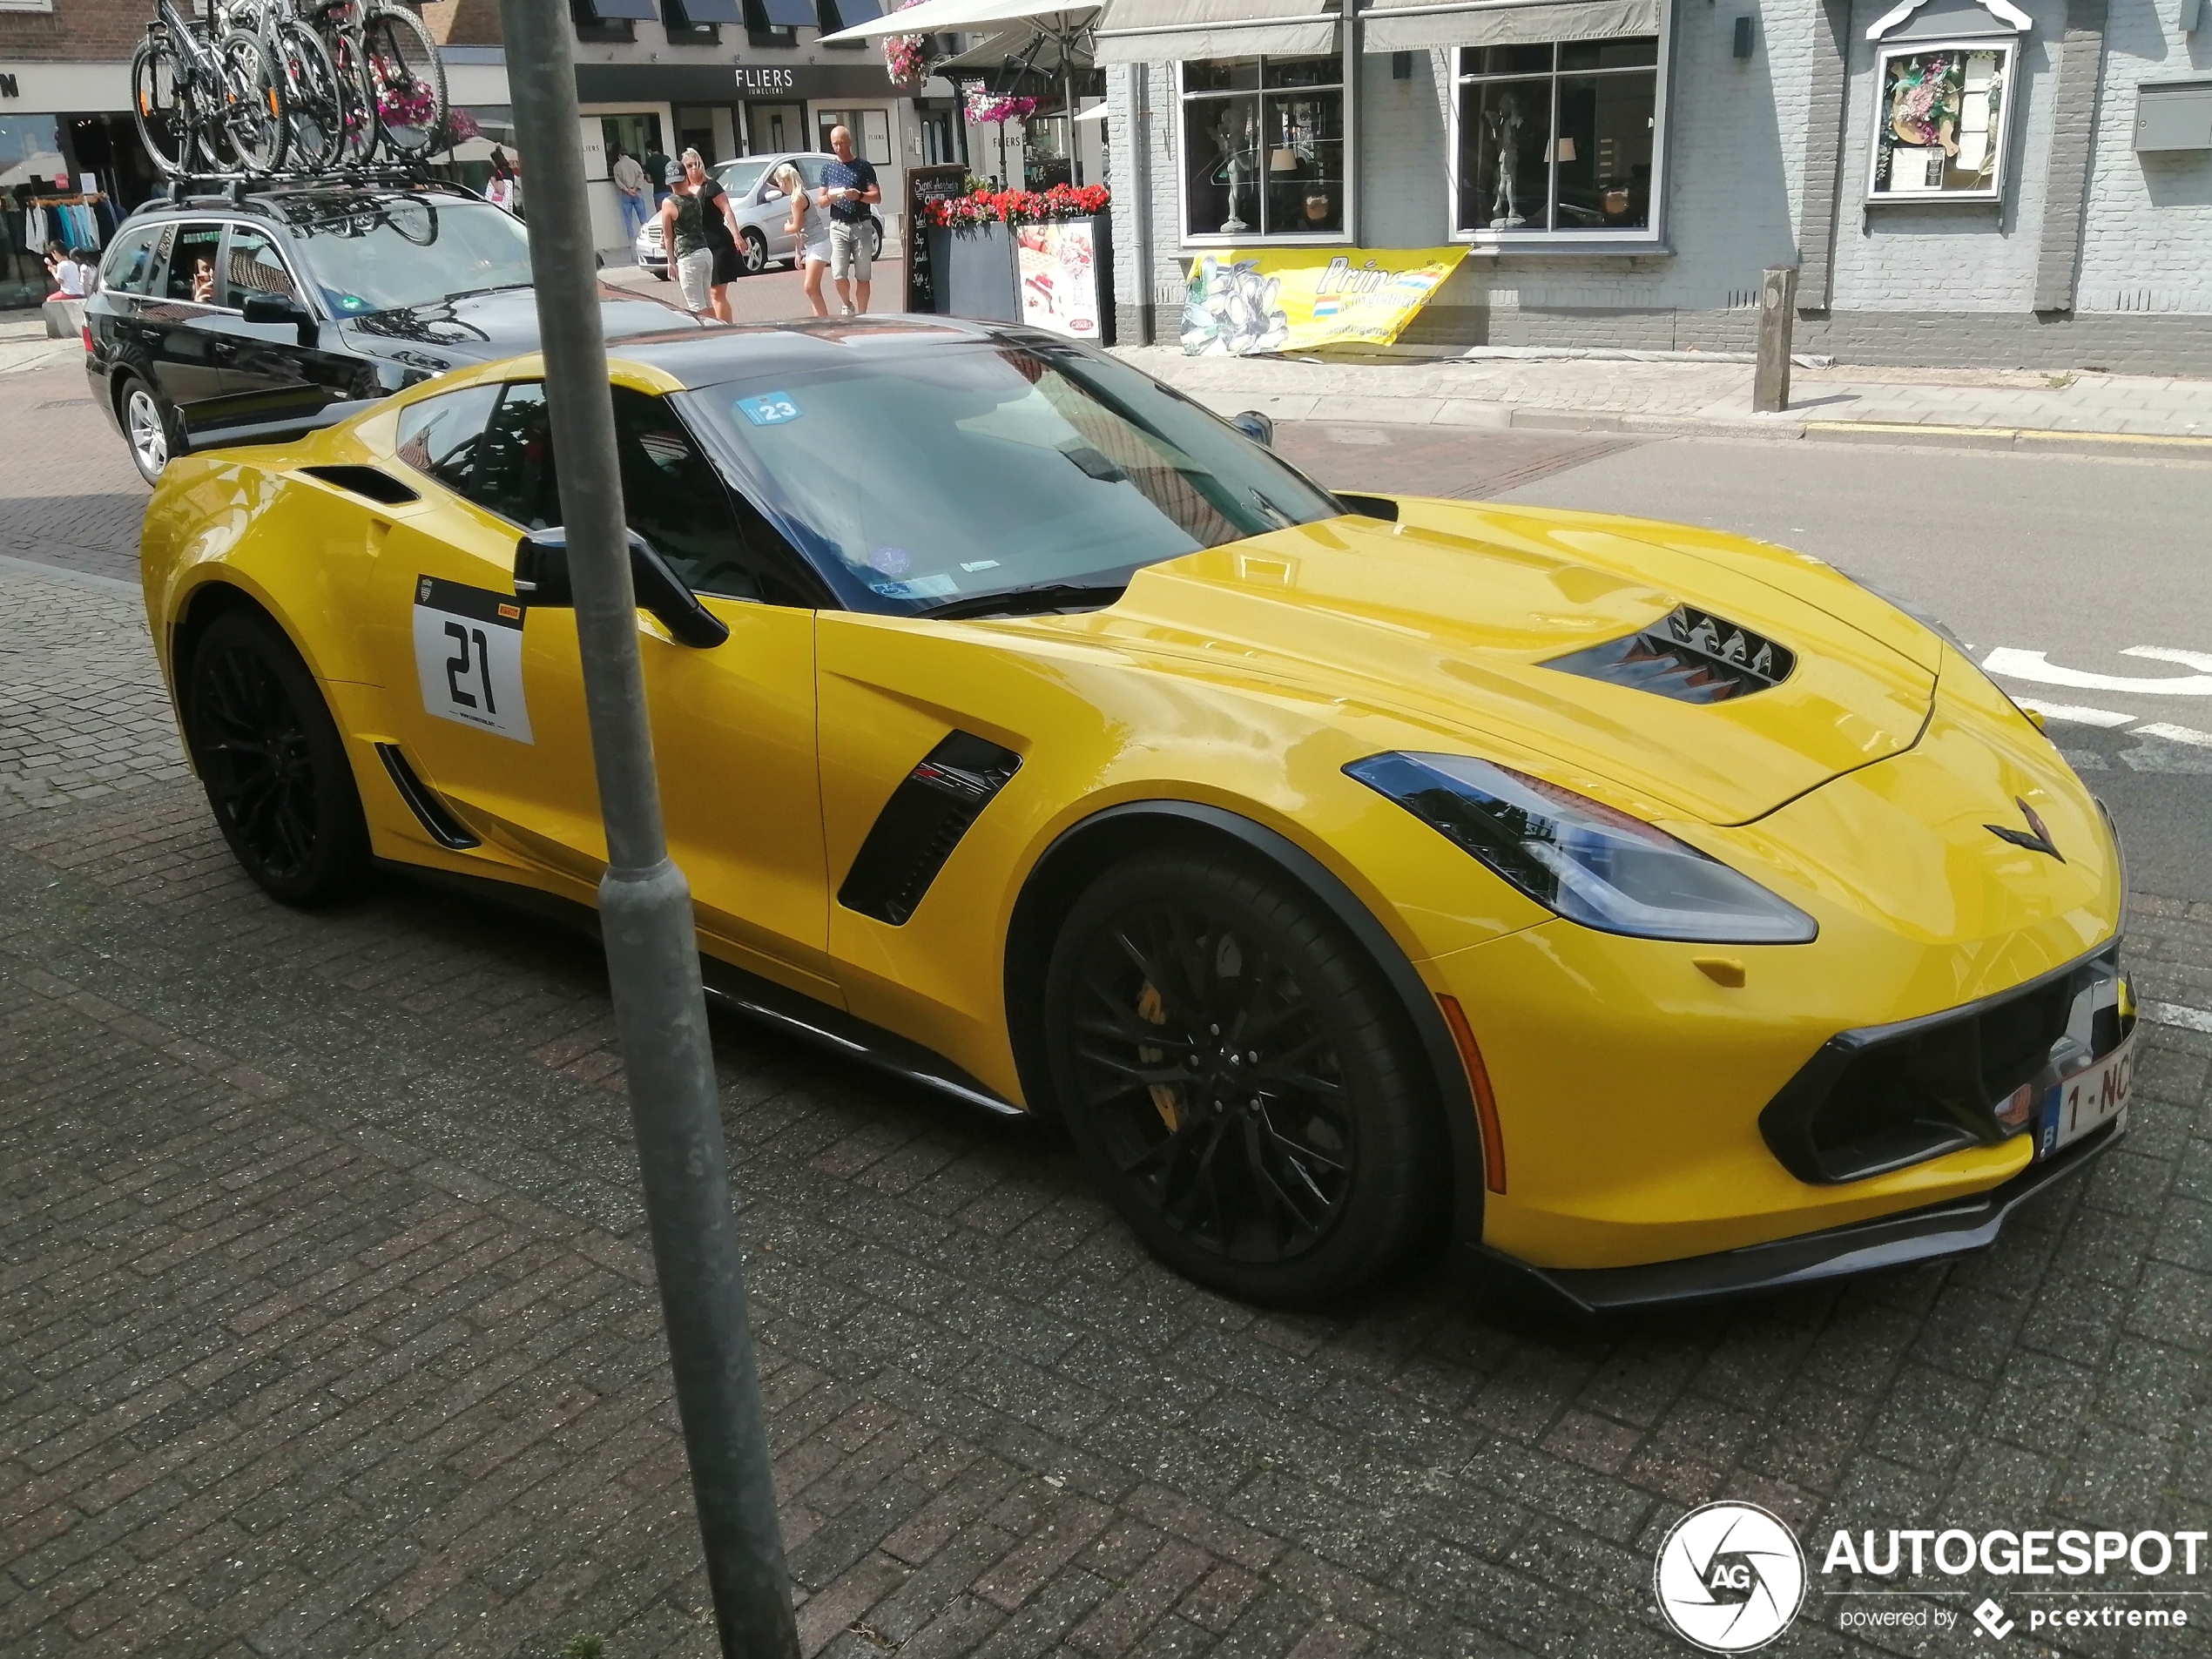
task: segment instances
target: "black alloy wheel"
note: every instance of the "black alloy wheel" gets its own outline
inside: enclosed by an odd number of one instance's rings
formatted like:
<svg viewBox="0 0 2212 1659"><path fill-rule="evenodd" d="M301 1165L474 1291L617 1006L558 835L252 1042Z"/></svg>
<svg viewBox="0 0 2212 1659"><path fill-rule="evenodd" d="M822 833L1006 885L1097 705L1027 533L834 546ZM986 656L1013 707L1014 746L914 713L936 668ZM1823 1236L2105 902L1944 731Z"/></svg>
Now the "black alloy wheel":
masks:
<svg viewBox="0 0 2212 1659"><path fill-rule="evenodd" d="M1339 1298L1371 1284L1439 1235L1447 1190L1445 1137L1407 1022L1373 968L1315 902L1273 873L1196 851L1146 855L1109 871L1074 905L1052 958L1046 985L1047 1035L1056 1095L1074 1139L1105 1183L1109 1197L1149 1247L1185 1276L1234 1296L1271 1304L1313 1304Z"/></svg>
<svg viewBox="0 0 2212 1659"><path fill-rule="evenodd" d="M283 632L261 615L233 610L212 622L194 648L184 675L184 723L196 766L225 839L246 872L275 899L294 906L311 906L340 898L357 887L369 867L369 844L358 791L340 738L311 674Z"/></svg>
<svg viewBox="0 0 2212 1659"><path fill-rule="evenodd" d="M768 256L765 240L759 230L747 226L741 229L739 246L742 273L747 277L760 274L767 266Z"/></svg>

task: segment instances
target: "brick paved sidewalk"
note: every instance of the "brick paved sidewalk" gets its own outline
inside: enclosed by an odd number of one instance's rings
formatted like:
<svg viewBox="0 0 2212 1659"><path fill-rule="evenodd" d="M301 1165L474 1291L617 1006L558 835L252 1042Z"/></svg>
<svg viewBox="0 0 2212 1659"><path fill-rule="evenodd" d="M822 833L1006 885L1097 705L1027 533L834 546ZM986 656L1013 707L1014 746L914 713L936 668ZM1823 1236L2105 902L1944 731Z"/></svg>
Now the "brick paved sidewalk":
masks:
<svg viewBox="0 0 2212 1659"><path fill-rule="evenodd" d="M786 1531L808 1649L853 1659L949 1656L1642 1656L1681 1652L1647 1608L1653 1546L1684 1506L1728 1493L1764 1502L1801 1526L2212 1526L2212 1036L2149 1030L2134 1136L2093 1177L2029 1212L1988 1257L1698 1315L1584 1329L1474 1305L1441 1279L1419 1279L1337 1317L1271 1318L1190 1288L1137 1252L1051 1133L982 1119L735 1023L716 1023L717 1055L763 1350ZM395 880L341 910L304 915L268 904L237 874L141 698L71 685L50 678L78 726L135 757L104 799L52 801L0 826L0 1652L18 1655L550 1655L575 1632L604 1634L612 1659L712 1649L599 967L590 949L536 925ZM145 637L122 631L117 590L0 565L0 680L47 662L23 619L65 613L118 631L86 673L151 677ZM2145 899L2132 924L2149 995L2212 1008L2212 914ZM1863 1652L1817 1596L1788 1653ZM2205 1653L2197 1629L2095 1652Z"/></svg>
<svg viewBox="0 0 2212 1659"><path fill-rule="evenodd" d="M1722 361L1494 357L1446 361L1188 358L1174 347L1122 347L1116 354L1217 408L1257 408L1279 419L1794 437L1805 435L2018 447L2134 443L2166 457L2212 456L2212 380L1960 370L1883 369L1850 365L1795 371L1791 409L1777 416L1751 412L1750 365Z"/></svg>

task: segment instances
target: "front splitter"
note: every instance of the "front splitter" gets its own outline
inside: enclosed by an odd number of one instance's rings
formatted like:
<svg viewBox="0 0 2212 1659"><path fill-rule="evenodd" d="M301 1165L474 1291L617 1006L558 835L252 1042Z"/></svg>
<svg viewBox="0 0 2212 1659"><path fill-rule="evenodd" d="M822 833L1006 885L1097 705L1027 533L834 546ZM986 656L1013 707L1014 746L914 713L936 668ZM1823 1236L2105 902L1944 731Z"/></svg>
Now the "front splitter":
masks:
<svg viewBox="0 0 2212 1659"><path fill-rule="evenodd" d="M1679 1306L1779 1291L1849 1276L1969 1254L1992 1245L2013 1211L2055 1184L2079 1175L2125 1134L2124 1116L2051 1159L2033 1163L2000 1185L1979 1195L1822 1231L1693 1258L1618 1268L1569 1269L1538 1267L1482 1244L1463 1245L1467 1261L1491 1278L1505 1277L1586 1316Z"/></svg>

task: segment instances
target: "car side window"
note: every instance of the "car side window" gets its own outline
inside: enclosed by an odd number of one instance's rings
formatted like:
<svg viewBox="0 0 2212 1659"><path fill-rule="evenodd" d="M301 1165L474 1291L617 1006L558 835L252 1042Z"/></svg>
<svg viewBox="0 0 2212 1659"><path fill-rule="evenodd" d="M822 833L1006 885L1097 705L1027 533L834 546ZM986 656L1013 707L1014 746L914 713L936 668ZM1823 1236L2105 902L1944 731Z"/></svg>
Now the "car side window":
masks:
<svg viewBox="0 0 2212 1659"><path fill-rule="evenodd" d="M814 157L799 157L793 163L799 172L803 184L809 189L820 187L824 171L828 158Z"/></svg>
<svg viewBox="0 0 2212 1659"><path fill-rule="evenodd" d="M489 420L498 401L502 388L496 383L472 387L411 403L399 415L397 457L414 469L467 496L475 477L478 451Z"/></svg>
<svg viewBox="0 0 2212 1659"><path fill-rule="evenodd" d="M178 230L169 263L165 294L171 300L216 303L216 267L224 229L219 224L186 223Z"/></svg>
<svg viewBox="0 0 2212 1659"><path fill-rule="evenodd" d="M549 415L543 382L522 381L505 385L496 410L487 423L473 463L473 475L469 482L455 486L481 506L530 530L550 528L563 523Z"/></svg>
<svg viewBox="0 0 2212 1659"><path fill-rule="evenodd" d="M674 408L662 398L619 386L613 394L626 514L630 526L644 536L695 592L807 609L821 601L794 573L794 561L759 513L733 497L711 460L700 449Z"/></svg>
<svg viewBox="0 0 2212 1659"><path fill-rule="evenodd" d="M146 294L159 267L159 253L166 226L146 226L118 238L111 246L102 273L102 286L111 291Z"/></svg>
<svg viewBox="0 0 2212 1659"><path fill-rule="evenodd" d="M266 232L246 226L233 227L225 260L224 283L221 302L233 308L242 308L247 297L256 294L280 295L297 298L296 287L280 252Z"/></svg>

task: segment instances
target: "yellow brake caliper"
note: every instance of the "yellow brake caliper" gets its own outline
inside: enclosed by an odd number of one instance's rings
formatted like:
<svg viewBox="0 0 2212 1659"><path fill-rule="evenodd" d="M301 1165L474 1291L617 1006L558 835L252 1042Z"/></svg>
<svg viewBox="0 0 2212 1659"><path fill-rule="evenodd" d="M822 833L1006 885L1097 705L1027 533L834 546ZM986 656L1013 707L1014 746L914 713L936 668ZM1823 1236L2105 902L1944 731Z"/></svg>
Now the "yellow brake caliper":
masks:
<svg viewBox="0 0 2212 1659"><path fill-rule="evenodd" d="M1175 1089L1167 1085L1157 1082L1149 1088L1155 1108L1171 1134L1180 1128L1180 1107ZM1136 1008L1141 1018L1154 1025L1164 1025L1167 1018L1163 1000L1157 988L1148 981L1143 985ZM1139 1058L1145 1065L1157 1065L1164 1057L1163 1050L1148 1046L1138 1049Z"/></svg>

